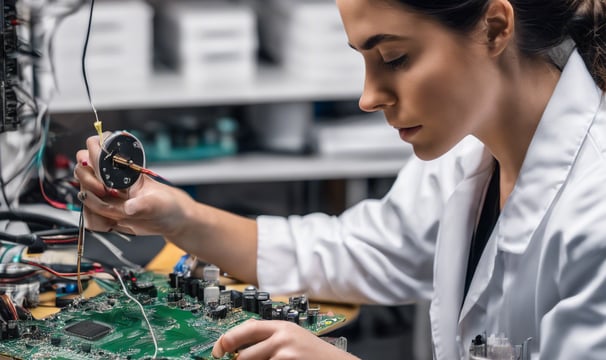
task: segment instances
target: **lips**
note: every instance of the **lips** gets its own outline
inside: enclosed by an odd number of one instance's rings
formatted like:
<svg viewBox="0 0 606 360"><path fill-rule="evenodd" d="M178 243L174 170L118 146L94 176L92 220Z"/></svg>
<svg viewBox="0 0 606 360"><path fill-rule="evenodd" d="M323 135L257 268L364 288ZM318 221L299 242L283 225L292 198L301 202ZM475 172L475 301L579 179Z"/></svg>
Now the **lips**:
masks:
<svg viewBox="0 0 606 360"><path fill-rule="evenodd" d="M406 128L400 128L398 129L400 137L403 141L410 141L414 135L418 133L421 129L423 127L419 125L419 126L410 127Z"/></svg>

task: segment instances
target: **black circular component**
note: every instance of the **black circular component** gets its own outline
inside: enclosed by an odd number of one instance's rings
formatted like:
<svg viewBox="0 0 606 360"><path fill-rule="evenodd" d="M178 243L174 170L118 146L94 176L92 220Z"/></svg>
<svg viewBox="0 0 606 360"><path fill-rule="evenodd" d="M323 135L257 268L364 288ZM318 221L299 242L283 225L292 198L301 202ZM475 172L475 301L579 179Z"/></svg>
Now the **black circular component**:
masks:
<svg viewBox="0 0 606 360"><path fill-rule="evenodd" d="M134 184L140 176L140 172L130 166L141 168L145 168L145 154L141 142L133 135L124 131L120 131L112 134L103 141L103 148L100 154L98 162L99 175L101 179L108 188L119 189L126 189ZM127 164L116 161L116 157L125 160Z"/></svg>

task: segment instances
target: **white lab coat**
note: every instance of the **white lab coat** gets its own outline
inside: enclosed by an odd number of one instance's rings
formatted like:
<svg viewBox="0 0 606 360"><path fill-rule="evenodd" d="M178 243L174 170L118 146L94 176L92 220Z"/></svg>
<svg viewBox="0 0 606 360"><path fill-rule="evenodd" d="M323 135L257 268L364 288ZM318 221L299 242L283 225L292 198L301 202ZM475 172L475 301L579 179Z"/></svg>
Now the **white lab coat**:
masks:
<svg viewBox="0 0 606 360"><path fill-rule="evenodd" d="M427 163L413 158L401 172L389 193L382 200L366 200L337 217L315 214L285 218L259 216L258 276L261 287L275 293L307 293L313 297L361 303L397 304L421 298L431 298L430 314L435 358L446 360L466 358L472 338L481 333L505 334L515 346L530 337L533 359L606 359L606 108L603 94L596 86L576 50L569 59L532 141L515 187L503 209L479 263L464 304L462 298L470 243L492 169L492 158L480 142L468 137L442 158Z"/></svg>

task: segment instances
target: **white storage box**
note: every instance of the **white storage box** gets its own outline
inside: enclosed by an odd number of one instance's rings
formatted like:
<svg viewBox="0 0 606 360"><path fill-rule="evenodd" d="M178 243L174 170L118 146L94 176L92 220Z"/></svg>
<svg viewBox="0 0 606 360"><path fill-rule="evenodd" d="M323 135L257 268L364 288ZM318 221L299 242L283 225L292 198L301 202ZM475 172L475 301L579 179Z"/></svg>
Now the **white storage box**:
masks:
<svg viewBox="0 0 606 360"><path fill-rule="evenodd" d="M347 39L338 10L333 0L257 0L256 5L260 23L260 30L262 45L269 55L290 72L307 79L330 81L342 80L360 83L363 78L364 70L362 57L354 52L347 44Z"/></svg>
<svg viewBox="0 0 606 360"><path fill-rule="evenodd" d="M227 1L171 1L163 4L159 13L158 27L157 31L160 56L166 63L176 68L188 80L250 81L254 76L256 71L258 43L256 29L256 17L252 8L244 4Z"/></svg>
<svg viewBox="0 0 606 360"><path fill-rule="evenodd" d="M94 8L91 32L86 57L87 74L91 88L138 87L142 86L152 73L153 28L152 23L153 10L144 0L109 0L104 2L97 1ZM60 24L53 39L53 57L59 89L62 93L68 93L84 91L84 87L81 60L89 18L90 6L85 4L76 13L69 16Z"/></svg>

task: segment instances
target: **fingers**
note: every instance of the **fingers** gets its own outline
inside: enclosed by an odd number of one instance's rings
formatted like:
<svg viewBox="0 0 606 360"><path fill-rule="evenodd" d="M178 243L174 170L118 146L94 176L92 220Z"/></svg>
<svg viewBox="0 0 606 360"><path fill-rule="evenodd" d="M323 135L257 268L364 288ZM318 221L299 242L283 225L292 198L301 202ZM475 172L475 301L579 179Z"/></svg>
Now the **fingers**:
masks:
<svg viewBox="0 0 606 360"><path fill-rule="evenodd" d="M101 198L91 191L81 191L78 197L83 201L84 208L90 211L94 214L109 218L115 220L121 219L125 217L123 209L123 200L110 197Z"/></svg>
<svg viewBox="0 0 606 360"><path fill-rule="evenodd" d="M254 320L250 320L232 329L220 337L216 343L212 351L212 357L221 358L227 353L235 353L239 350L247 346L257 343L266 339L272 335L273 331L269 326L264 326L266 322Z"/></svg>
<svg viewBox="0 0 606 360"><path fill-rule="evenodd" d="M121 220L125 218L124 207L124 203L129 197L128 190L120 191L115 189L107 188L98 177L95 166L102 151L99 136L91 136L86 140L87 150L81 150L76 153L77 164L74 170L74 175L80 184L81 190L78 196L83 205L85 216L86 227L91 230L98 231L108 231L117 229L121 230L129 230L125 225L118 225ZM108 131L104 136L104 138L112 134Z"/></svg>
<svg viewBox="0 0 606 360"><path fill-rule="evenodd" d="M76 159L78 164L84 163L86 164L90 162L90 159L88 150L78 150L76 154Z"/></svg>
<svg viewBox="0 0 606 360"><path fill-rule="evenodd" d="M278 353L288 353L295 354L286 348L292 344L293 331L301 331L305 334L309 333L305 330L297 325L284 321L268 321L250 320L232 329L226 333L216 342L212 352L212 356L220 358L227 353L238 354L238 360L257 360L273 358ZM301 356L295 356L292 358L297 358Z"/></svg>
<svg viewBox="0 0 606 360"><path fill-rule="evenodd" d="M100 232L109 232L117 228L116 223L114 220L108 218L97 216L96 214L92 213L90 209L83 207L84 214L85 228L89 230Z"/></svg>
<svg viewBox="0 0 606 360"><path fill-rule="evenodd" d="M128 190L120 190L108 188L97 178L93 168L89 165L87 161L79 161L74 170L74 175L80 183L83 190L86 189L95 193L99 197L111 196L111 197L124 200L128 199Z"/></svg>
<svg viewBox="0 0 606 360"><path fill-rule="evenodd" d="M74 175L76 179L80 182L81 189L90 192L92 192L98 196L103 197L107 195L106 189L103 183L99 180L95 174L94 169L89 165L88 161L84 160L83 161L79 161L74 170ZM79 156L79 159L81 159L85 156Z"/></svg>

